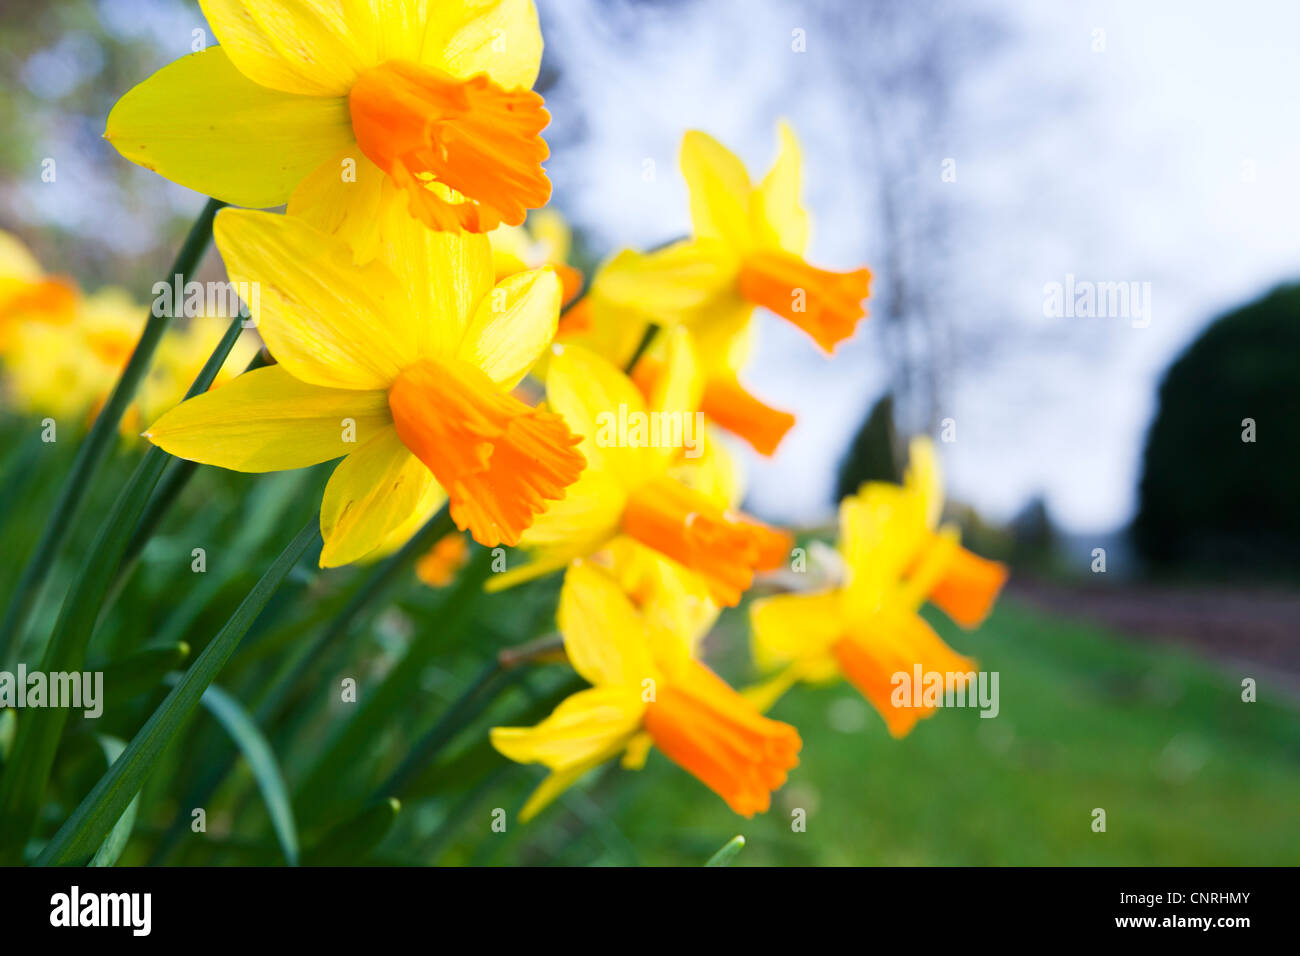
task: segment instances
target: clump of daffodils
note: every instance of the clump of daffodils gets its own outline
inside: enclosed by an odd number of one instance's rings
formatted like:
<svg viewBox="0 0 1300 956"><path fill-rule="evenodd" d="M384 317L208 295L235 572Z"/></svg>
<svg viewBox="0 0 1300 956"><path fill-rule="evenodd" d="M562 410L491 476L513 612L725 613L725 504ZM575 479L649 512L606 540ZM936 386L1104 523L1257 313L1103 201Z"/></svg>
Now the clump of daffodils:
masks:
<svg viewBox="0 0 1300 956"><path fill-rule="evenodd" d="M550 574L560 580L554 648L586 684L532 726L495 726L489 741L507 759L546 770L521 813L529 820L587 772L614 759L636 770L657 750L744 817L765 811L800 760L798 729L766 713L800 683L847 679L878 710L889 733L900 738L935 708L899 708L890 697L895 674L922 670L966 675L978 665L943 642L918 611L929 601L966 629L982 623L1005 579L1005 569L960 547L956 529L942 522L942 490L934 445L917 438L903 484L870 483L840 504L839 578L816 592L774 594L795 539L742 511L742 475L718 432L729 432L771 456L797 421L754 395L743 380L759 308L793 324L829 356L864 320L871 276L866 267L835 272L810 263L799 144L791 127L780 125L776 163L758 180L720 143L699 130L685 133L679 159L689 191L690 236L654 251L620 250L587 277L570 262L570 230L549 203L544 100L534 91L543 43L531 0L321 4L199 0L220 45L171 63L124 95L107 118L106 136L125 158L233 206L218 213L212 234L230 280L260 293L248 304L261 342L245 335L213 388L181 401L225 326L199 318L170 329L122 427L175 457L236 472L265 473L336 463L320 497L321 567L380 561L397 552L445 508L449 523L411 558L420 580L437 589L458 581L477 545L511 557L487 582L488 601L508 602L511 586ZM89 294L45 272L15 238L0 233L0 352L6 393L21 410L84 422L94 417L131 355L148 311L115 289ZM707 665L704 640L722 609L746 604L759 684L739 693ZM681 439L648 441L626 423ZM239 373L263 343L269 361Z"/></svg>

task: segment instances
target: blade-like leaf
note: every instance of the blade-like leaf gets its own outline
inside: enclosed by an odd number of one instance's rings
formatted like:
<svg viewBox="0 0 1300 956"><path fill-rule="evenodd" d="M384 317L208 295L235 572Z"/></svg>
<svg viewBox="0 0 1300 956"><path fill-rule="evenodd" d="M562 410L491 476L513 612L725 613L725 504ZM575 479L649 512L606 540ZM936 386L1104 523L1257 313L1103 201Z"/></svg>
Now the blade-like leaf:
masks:
<svg viewBox="0 0 1300 956"><path fill-rule="evenodd" d="M278 763L266 738L240 703L215 683L202 693L201 702L229 734L248 762L262 796L275 833L289 866L298 865L299 844L289 797ZM168 683L174 686L180 681L181 675L175 674L168 677Z"/></svg>
<svg viewBox="0 0 1300 956"><path fill-rule="evenodd" d="M82 671L89 642L131 536L170 455L153 446L145 454L107 516L73 580L38 668L46 674ZM20 863L23 847L33 827L68 716L65 708L35 709L19 726L12 753L13 771L0 778L0 865ZM237 316L192 385L191 395L208 389L243 328Z"/></svg>
<svg viewBox="0 0 1300 956"><path fill-rule="evenodd" d="M304 864L310 866L353 865L361 862L385 837L393 825L400 810L400 802L395 798L386 798L367 807L355 816L332 828L313 846L304 855Z"/></svg>
<svg viewBox="0 0 1300 956"><path fill-rule="evenodd" d="M157 315L151 314L127 363L86 438L81 444L55 507L14 591L0 625L0 667L5 667L15 654L30 612L85 500L95 474L116 441L119 424L149 368L154 354L173 317L165 311ZM198 267L211 240L214 216L225 203L210 198L191 228L167 275L168 282L176 275L187 276Z"/></svg>
<svg viewBox="0 0 1300 956"><path fill-rule="evenodd" d="M137 793L96 852L89 865L93 867L112 867L124 850L133 829L139 806L139 796ZM125 748L125 743L117 738L101 734L98 738L104 753L107 764L111 766Z"/></svg>
<svg viewBox="0 0 1300 956"><path fill-rule="evenodd" d="M188 643L181 641L165 645L144 648L104 667L104 708L107 710L127 701L139 694L157 687L167 675L183 665L191 650Z"/></svg>
<svg viewBox="0 0 1300 956"><path fill-rule="evenodd" d="M319 518L315 515L283 551L133 739L124 752L59 829L36 862L41 865L74 865L89 857L140 788L161 754L174 740L183 723L193 713L203 695L271 597L307 548L319 539Z"/></svg>

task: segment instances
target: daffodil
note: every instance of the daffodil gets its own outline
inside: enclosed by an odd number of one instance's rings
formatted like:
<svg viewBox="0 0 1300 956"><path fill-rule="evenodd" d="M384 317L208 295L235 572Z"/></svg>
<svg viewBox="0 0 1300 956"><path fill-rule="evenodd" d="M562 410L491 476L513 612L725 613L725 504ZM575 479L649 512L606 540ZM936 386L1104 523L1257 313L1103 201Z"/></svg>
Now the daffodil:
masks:
<svg viewBox="0 0 1300 956"><path fill-rule="evenodd" d="M528 406L509 394L553 337L559 308L560 284L550 268L515 274L494 286L490 244L484 235L428 231L394 205L384 232L392 238L381 258L356 267L347 244L294 217L226 209L216 219L215 236L231 279L261 289L254 316L263 339L278 364L246 373L222 388L187 401L161 417L146 433L152 442L179 457L240 471L259 472L298 468L343 457L326 486L321 512L322 566L346 564L393 543L446 490L453 520L483 545L513 544L549 499L560 499L586 465L575 437L556 413Z"/></svg>
<svg viewBox="0 0 1300 956"><path fill-rule="evenodd" d="M585 561L567 570L557 615L567 657L576 671L593 686L564 700L546 720L531 728L497 727L490 732L493 746L512 761L544 764L551 772L522 808L521 820L528 821L591 768L622 754L624 767L640 768L653 745L719 795L735 813L748 817L768 809L772 792L782 786L789 770L796 766L801 742L797 731L787 724L765 718L713 672L692 657L680 636L661 629L642 616L609 576Z"/></svg>
<svg viewBox="0 0 1300 956"><path fill-rule="evenodd" d="M547 405L583 437L582 451L591 465L562 501L551 505L522 538L523 545L536 553L533 563L489 578L489 589L497 590L534 575L558 569L574 559L597 552L621 535L629 536L701 577L716 602L731 607L751 584L755 570L775 566L785 558L788 537L719 503L674 475L674 465L682 455L687 431L696 429L692 410L697 403L698 378L686 337L678 336L654 399L648 403L626 375L596 354L577 346L559 346L550 357L546 380ZM662 428L657 442L652 429Z"/></svg>
<svg viewBox="0 0 1300 956"><path fill-rule="evenodd" d="M523 226L501 225L488 235L492 243L494 265L498 281L516 273L548 265L554 268L562 283L564 303L571 301L581 289L583 277L581 272L569 264L571 244L571 231L561 214L551 209L543 209L529 215L527 222Z"/></svg>
<svg viewBox="0 0 1300 956"><path fill-rule="evenodd" d="M693 236L648 254L625 249L599 271L592 283L593 304L598 307L614 307L655 324L686 324L714 347L728 341L746 326L755 306L763 306L794 323L827 352L852 333L865 312L862 302L868 294L870 274L864 267L850 272L832 272L811 266L803 257L808 235L808 217L800 203L800 155L792 129L782 123L780 154L768 175L754 187L741 160L705 132L689 131L681 146L681 165L689 190Z"/></svg>
<svg viewBox="0 0 1300 956"><path fill-rule="evenodd" d="M942 504L941 482L933 446L926 438L912 441L910 466L902 486L872 482L840 504L840 549L847 574L843 586L819 593L779 596L755 602L750 611L755 658L764 669L784 668L774 679L754 690L750 699L768 704L795 680L822 681L844 675L880 713L892 735L903 737L921 717L931 716L935 707L894 706L895 674L913 675L915 667L956 682L977 669L975 663L948 647L917 611L929 599L965 628L977 627L987 614L1006 577L1005 567L960 548L957 529L938 525Z"/></svg>
<svg viewBox="0 0 1300 956"><path fill-rule="evenodd" d="M755 187L740 160L705 132L688 131L681 147L681 164L689 189L693 237L647 254L625 249L597 271L588 294L563 322L560 337L591 346L620 364L627 360L649 325L683 325L690 329L702 361L705 381L701 408L712 421L745 439L760 453L771 455L795 421L792 415L766 405L741 383L741 373L751 351L753 309L760 305L795 323L828 352L851 333L865 312L861 302L868 296L870 273L865 268L842 273L813 268L803 257L808 235L808 217L799 200L801 163L798 144L790 127L781 124L779 158L765 178ZM652 382L658 371L654 350L637 365L638 377Z"/></svg>
<svg viewBox="0 0 1300 956"><path fill-rule="evenodd" d="M70 322L75 315L77 291L71 281L46 275L40 264L18 237L0 229L0 357L7 351L15 331L21 322L32 321L59 324Z"/></svg>
<svg viewBox="0 0 1300 956"><path fill-rule="evenodd" d="M549 153L539 134L549 119L541 97L530 90L539 69L542 41L532 0L439 0L435 2L370 2L366 0L200 0L200 6L221 44L175 61L123 96L108 117L106 135L124 157L181 184L238 206L269 207L289 203L291 213L305 212L329 232L344 223L362 232L395 190L407 195L409 212L434 229L487 231L502 223L522 224L528 209L545 205L551 187L539 164Z"/></svg>

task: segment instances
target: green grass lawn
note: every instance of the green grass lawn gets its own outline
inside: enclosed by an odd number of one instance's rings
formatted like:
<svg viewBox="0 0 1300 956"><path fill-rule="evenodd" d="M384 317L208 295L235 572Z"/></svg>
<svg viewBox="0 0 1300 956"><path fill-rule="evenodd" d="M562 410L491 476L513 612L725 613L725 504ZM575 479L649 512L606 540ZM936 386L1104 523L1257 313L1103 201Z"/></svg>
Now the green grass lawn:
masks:
<svg viewBox="0 0 1300 956"><path fill-rule="evenodd" d="M1241 701L1241 674L1173 649L1129 640L1089 625L1057 620L1004 601L979 633L967 634L935 621L952 644L1000 673L1000 715L981 720L976 710L941 711L900 742L888 737L879 719L847 684L794 690L772 714L795 724L804 736L803 759L767 815L748 821L733 816L720 801L657 753L639 775L611 767L534 824L499 842L492 862L701 863L737 832L748 841L735 864L822 864L1235 865L1300 863L1300 713L1279 688L1261 680L1256 704ZM511 798L522 797L535 778L523 773L510 789ZM807 832L791 832L794 808L806 809ZM1106 833L1092 831L1093 808L1106 810ZM743 618L732 615L727 629L739 634ZM511 807L500 792L485 803Z"/></svg>

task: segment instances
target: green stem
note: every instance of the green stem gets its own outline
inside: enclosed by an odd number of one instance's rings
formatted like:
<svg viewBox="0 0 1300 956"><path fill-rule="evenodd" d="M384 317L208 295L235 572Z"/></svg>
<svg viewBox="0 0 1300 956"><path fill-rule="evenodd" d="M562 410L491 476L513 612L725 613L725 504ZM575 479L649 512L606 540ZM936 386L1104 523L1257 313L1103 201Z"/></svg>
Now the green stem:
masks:
<svg viewBox="0 0 1300 956"><path fill-rule="evenodd" d="M202 697L285 577L311 545L319 540L319 516L315 514L277 558L224 625L114 763L49 842L37 861L38 865L78 865L91 855L134 797L163 751L174 742L180 728L198 706Z"/></svg>
<svg viewBox="0 0 1300 956"><path fill-rule="evenodd" d="M455 737L457 733L481 714L517 677L520 672L510 673L504 670L498 660L494 660L482 670L466 689L453 701L444 714L410 751L400 765L375 792L374 798L398 795Z"/></svg>
<svg viewBox="0 0 1300 956"><path fill-rule="evenodd" d="M549 635L533 641L500 651L448 708L446 712L409 752L401 764L374 793L374 798L398 795L431 764L456 735L481 714L510 687L526 673L523 666L549 654L563 650L563 639L558 635Z"/></svg>
<svg viewBox="0 0 1300 956"><path fill-rule="evenodd" d="M268 728L278 721L299 685L309 672L320 666L321 660L347 633L370 606L384 595L401 574L438 540L455 528L445 505L406 545L372 569L347 603L320 634L310 644L303 642L297 655L286 662L272 679L254 709L253 719L259 726ZM202 805L223 783L235 762L236 754L232 752L217 766L211 769L193 788L187 801L189 805ZM162 836L151 857L150 865L161 865L171 856L187 829L187 821L179 818Z"/></svg>
<svg viewBox="0 0 1300 956"><path fill-rule="evenodd" d="M121 421L150 365L158 344L173 319L173 314L153 315L152 310L141 336L113 390L80 448L45 529L17 584L0 625L0 664L6 667L16 656L20 639L33 606L85 500L95 475L113 444ZM210 199L191 228L168 274L168 282L176 275L186 276L196 269L211 240L214 215L225 203Z"/></svg>
<svg viewBox="0 0 1300 956"><path fill-rule="evenodd" d="M256 709L256 720L265 726L279 718L289 694L313 666L320 665L325 656L374 602L383 596L404 571L441 538L456 528L445 505L399 550L374 568L350 601L328 627L311 644L306 645L295 661L272 684Z"/></svg>
<svg viewBox="0 0 1300 956"><path fill-rule="evenodd" d="M654 324L648 324L642 338L624 368L625 374L631 375L641 358L653 342L659 330L658 326Z"/></svg>
<svg viewBox="0 0 1300 956"><path fill-rule="evenodd" d="M450 588L439 610L437 626L420 630L407 646L404 654L375 687L369 689L350 715L327 739L295 791L295 812L300 814L305 827L323 819L340 799L332 783L366 759L375 734L419 693L420 676L444 643L447 635L455 633L469 618L489 571L489 551L481 550L464 568L454 586Z"/></svg>

